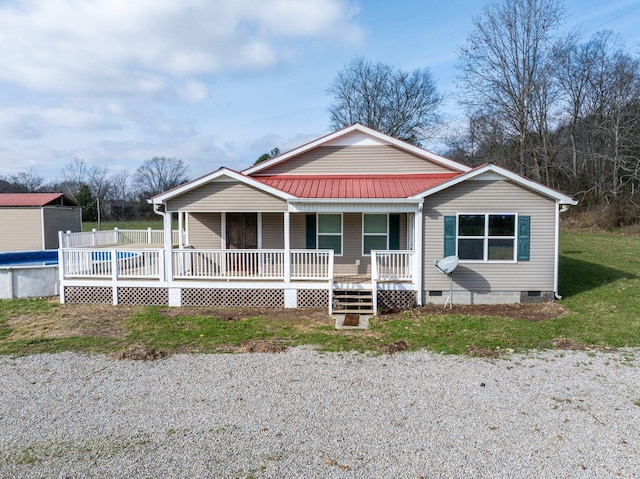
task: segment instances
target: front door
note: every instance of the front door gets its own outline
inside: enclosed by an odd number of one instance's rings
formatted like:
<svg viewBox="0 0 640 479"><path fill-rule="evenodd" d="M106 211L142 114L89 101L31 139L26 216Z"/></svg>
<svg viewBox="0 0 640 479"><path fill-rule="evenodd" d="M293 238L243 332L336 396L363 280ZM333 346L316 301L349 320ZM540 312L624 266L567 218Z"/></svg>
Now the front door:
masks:
<svg viewBox="0 0 640 479"><path fill-rule="evenodd" d="M226 249L258 249L258 224L257 213L226 213Z"/></svg>

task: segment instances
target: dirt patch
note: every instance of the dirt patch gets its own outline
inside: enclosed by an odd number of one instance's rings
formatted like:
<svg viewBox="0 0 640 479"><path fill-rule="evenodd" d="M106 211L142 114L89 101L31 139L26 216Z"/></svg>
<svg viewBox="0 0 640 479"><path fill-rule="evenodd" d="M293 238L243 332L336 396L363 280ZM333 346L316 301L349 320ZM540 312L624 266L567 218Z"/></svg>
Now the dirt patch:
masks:
<svg viewBox="0 0 640 479"><path fill-rule="evenodd" d="M433 305L425 306L404 311L399 311L385 312L379 317L381 321L396 319L409 315L411 317L418 317L426 315L443 315L456 314L472 316L491 317L500 317L522 319L536 322L561 317L568 310L559 304L554 302L547 303L525 304L522 303L508 304L484 305L455 305L451 308L440 305Z"/></svg>
<svg viewBox="0 0 640 479"><path fill-rule="evenodd" d="M287 347L282 343L278 341L268 340L253 340L244 342L237 352L264 353L280 353L286 351Z"/></svg>
<svg viewBox="0 0 640 479"><path fill-rule="evenodd" d="M137 343L124 350L114 354L114 358L121 360L134 360L151 361L165 358L169 355L167 351L163 349L156 349L141 343Z"/></svg>
<svg viewBox="0 0 640 479"><path fill-rule="evenodd" d="M52 339L80 336L90 336L104 338L123 338L127 333L124 323L126 319L137 312L140 308L123 306L71 304L73 305L63 305L50 311L45 315L23 315L7 319L6 326L12 330L6 339L13 340L19 340L39 338Z"/></svg>
<svg viewBox="0 0 640 479"><path fill-rule="evenodd" d="M480 347L469 347L467 350L467 354L472 357L498 358L507 351L499 349L492 349Z"/></svg>
<svg viewBox="0 0 640 479"><path fill-rule="evenodd" d="M379 349L382 353L393 354L397 352L405 351L409 348L409 344L406 341L401 340L388 344L380 346Z"/></svg>
<svg viewBox="0 0 640 479"><path fill-rule="evenodd" d="M170 319L179 317L190 316L196 316L209 317L221 321L239 321L246 318L264 316L265 310L241 308L223 308L201 307L184 307L182 308L164 308L158 311L160 315Z"/></svg>

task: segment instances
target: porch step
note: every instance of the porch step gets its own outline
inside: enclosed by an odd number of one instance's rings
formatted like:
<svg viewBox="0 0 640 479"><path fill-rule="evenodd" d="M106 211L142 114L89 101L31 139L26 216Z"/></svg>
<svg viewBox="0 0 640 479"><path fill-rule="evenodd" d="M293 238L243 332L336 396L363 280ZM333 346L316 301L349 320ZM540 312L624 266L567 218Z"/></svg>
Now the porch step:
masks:
<svg viewBox="0 0 640 479"><path fill-rule="evenodd" d="M349 313L370 314L374 314L373 305L373 295L371 290L349 289L336 289L333 293L333 309L334 313Z"/></svg>

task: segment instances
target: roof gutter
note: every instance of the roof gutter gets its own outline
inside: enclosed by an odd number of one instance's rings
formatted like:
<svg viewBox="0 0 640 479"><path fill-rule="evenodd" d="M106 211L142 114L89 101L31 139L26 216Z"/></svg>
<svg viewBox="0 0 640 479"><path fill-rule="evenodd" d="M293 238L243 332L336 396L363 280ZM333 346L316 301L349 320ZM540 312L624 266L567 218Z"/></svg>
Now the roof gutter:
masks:
<svg viewBox="0 0 640 479"><path fill-rule="evenodd" d="M421 198L292 198L287 200L290 203L316 203L320 204L327 203L344 203L348 204L363 203L378 203L401 204L420 204L424 200Z"/></svg>

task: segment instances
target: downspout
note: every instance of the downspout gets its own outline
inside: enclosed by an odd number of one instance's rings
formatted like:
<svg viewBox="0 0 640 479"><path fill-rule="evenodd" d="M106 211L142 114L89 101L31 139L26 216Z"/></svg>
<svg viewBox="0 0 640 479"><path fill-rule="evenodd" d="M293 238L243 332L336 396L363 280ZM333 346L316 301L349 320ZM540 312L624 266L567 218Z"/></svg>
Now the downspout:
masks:
<svg viewBox="0 0 640 479"><path fill-rule="evenodd" d="M555 235L554 248L555 252L554 259L554 295L555 299L562 299L562 296L558 293L559 277L559 245L560 223L560 213L566 212L569 208L569 205L565 204L556 203L555 222Z"/></svg>
<svg viewBox="0 0 640 479"><path fill-rule="evenodd" d="M171 215L165 211L167 205L163 204L153 203L153 212L163 217L163 231L164 255L165 259L164 260L165 266L163 269L163 277L160 281L170 281L173 277L171 252L172 240L172 232ZM168 233L167 230L167 223L168 225Z"/></svg>
<svg viewBox="0 0 640 479"><path fill-rule="evenodd" d="M423 306L423 279L424 275L423 266L424 244L424 235L423 228L424 222L423 213L424 199L422 199L418 205L417 210L414 215L414 281L416 289L416 302L418 306Z"/></svg>

